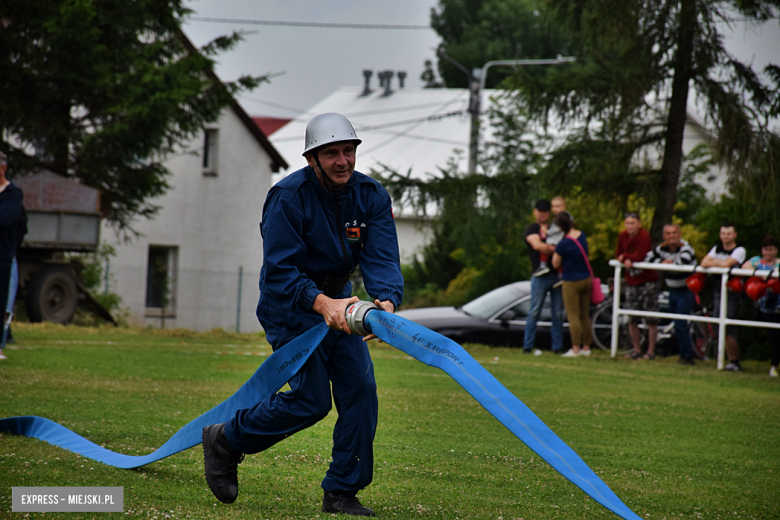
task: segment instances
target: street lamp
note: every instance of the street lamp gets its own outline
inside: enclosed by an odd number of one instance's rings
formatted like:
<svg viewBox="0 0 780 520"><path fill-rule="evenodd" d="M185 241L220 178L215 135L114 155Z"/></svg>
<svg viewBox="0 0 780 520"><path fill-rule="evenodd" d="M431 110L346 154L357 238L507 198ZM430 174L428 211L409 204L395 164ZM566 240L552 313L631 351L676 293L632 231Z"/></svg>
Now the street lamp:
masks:
<svg viewBox="0 0 780 520"><path fill-rule="evenodd" d="M469 80L470 98L469 111L471 115L469 154L469 163L468 174L476 174L480 129L480 115L481 93L484 89L489 68L495 66L516 66L514 67L533 65L557 65L575 61L575 57L564 57L560 56L554 59L497 60L489 61L481 68L475 68L470 74L466 68L450 57L441 48L437 53L452 63L466 74Z"/></svg>

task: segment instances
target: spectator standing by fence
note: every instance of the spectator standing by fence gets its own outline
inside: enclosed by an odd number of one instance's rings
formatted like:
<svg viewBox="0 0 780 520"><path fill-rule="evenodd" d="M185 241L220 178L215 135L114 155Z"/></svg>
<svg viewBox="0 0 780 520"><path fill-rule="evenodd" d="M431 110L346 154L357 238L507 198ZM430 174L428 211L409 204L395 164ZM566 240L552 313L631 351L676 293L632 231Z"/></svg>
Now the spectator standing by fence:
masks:
<svg viewBox="0 0 780 520"><path fill-rule="evenodd" d="M587 255L588 247L587 238L584 232L574 229L572 220L567 212L563 212L556 216L555 222L566 235L557 245L552 260L553 268L563 267L563 299L569 321L572 348L562 356L566 357L589 356L592 333L589 312L592 287L592 279Z"/></svg>
<svg viewBox="0 0 780 520"><path fill-rule="evenodd" d="M769 270L780 270L780 260L777 256L778 252L778 242L774 237L768 236L761 241L761 255L754 256L742 265L742 269ZM771 323L780 323L780 299L776 291L769 289L764 295L755 302L756 320ZM768 328L767 335L770 342L771 364L769 375L773 377L778 377L778 366L780 362L780 329Z"/></svg>
<svg viewBox="0 0 780 520"><path fill-rule="evenodd" d="M741 266L746 258L746 249L736 244L737 233L734 226L731 222L724 222L719 231L720 240L702 260L701 267L718 267L729 268ZM726 325L726 351L729 362L723 369L727 371L741 371L737 338L737 325ZM742 293L729 291L727 298L727 318L734 319L739 315L742 297ZM714 292L714 307L713 316L720 317L721 288L718 283Z"/></svg>
<svg viewBox="0 0 780 520"><path fill-rule="evenodd" d="M531 307L527 316L524 337L523 353L531 353L534 349L537 326L546 296L550 294L552 320L551 335L553 353L560 353L562 348L563 332L562 301L561 287L556 287L558 280L557 274L548 270L547 273L540 276L531 276ZM541 199L536 202L533 212L536 221L525 229L525 238L528 250L528 255L532 265L532 271L538 271L540 263L540 255L551 255L556 248L546 243L551 207L550 200Z"/></svg>
<svg viewBox="0 0 780 520"><path fill-rule="evenodd" d="M650 251L645 258L645 262L679 265L696 265L695 251L686 241L682 239L680 227L676 224L666 224L663 230L663 242ZM696 296L686 287L686 279L690 273L668 271L663 278L669 290L669 313L685 315L691 314ZM694 365L692 344L687 320L674 320L675 333L679 349L679 364L688 365Z"/></svg>
<svg viewBox="0 0 780 520"><path fill-rule="evenodd" d="M554 248L559 242L565 238L565 234L553 220L550 224L547 233L546 243ZM556 196L551 201L552 214L553 218L565 211L574 223L574 217L566 209L565 199L561 196ZM550 272L548 261L552 254L544 254L540 253L540 258L539 267L533 272L533 276L541 276ZM558 280L553 287L558 287L562 285L562 274L560 268L557 271Z"/></svg>
<svg viewBox="0 0 780 520"><path fill-rule="evenodd" d="M652 248L651 238L648 232L642 228L641 220L638 213L633 212L625 215L625 231L620 233L615 257L627 267L626 276L626 287L625 308L631 310L640 310L652 312L658 312L659 307L658 302L659 288L658 275L656 271L648 270L640 270L633 267L633 262L643 262ZM629 333L634 349L626 356L634 359L642 357L639 325L640 317L632 316L629 325ZM655 358L655 350L658 327L658 318L648 318L645 319L648 326L648 350L644 358L651 360Z"/></svg>
<svg viewBox="0 0 780 520"><path fill-rule="evenodd" d="M13 183L6 179L6 173L8 166L8 159L4 153L0 151L0 301L5 310L12 274L13 264L16 252L18 237L18 231L16 223L20 216L22 210L23 196L22 190ZM4 330L10 318L7 313L3 313ZM0 360L8 359L0 349Z"/></svg>

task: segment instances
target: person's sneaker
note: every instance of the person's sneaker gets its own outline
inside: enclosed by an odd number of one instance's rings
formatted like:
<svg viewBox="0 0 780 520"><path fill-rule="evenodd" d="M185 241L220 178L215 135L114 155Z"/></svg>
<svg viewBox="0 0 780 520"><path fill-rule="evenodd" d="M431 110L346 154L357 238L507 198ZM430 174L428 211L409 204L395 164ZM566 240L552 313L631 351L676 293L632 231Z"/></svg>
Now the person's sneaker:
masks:
<svg viewBox="0 0 780 520"><path fill-rule="evenodd" d="M735 362L730 362L725 366L723 370L728 371L742 371L741 364L737 361Z"/></svg>
<svg viewBox="0 0 780 520"><path fill-rule="evenodd" d="M590 356L592 351L590 350L581 350L579 354L581 356Z"/></svg>
<svg viewBox="0 0 780 520"><path fill-rule="evenodd" d="M371 509L362 505L354 493L350 492L343 492L338 491L334 492L325 492L323 498L322 511L328 513L339 513L358 516L375 517L375 512Z"/></svg>
<svg viewBox="0 0 780 520"><path fill-rule="evenodd" d="M214 424L203 428L202 436L204 453L205 476L210 489L218 500L224 503L233 503L238 497L237 466L244 460L244 454L233 449L229 444L224 434L224 423L221 424Z"/></svg>
<svg viewBox="0 0 780 520"><path fill-rule="evenodd" d="M2 350L0 350L0 360L6 360L8 359L4 354Z"/></svg>
<svg viewBox="0 0 780 520"><path fill-rule="evenodd" d="M773 367L770 367L769 376L772 377L778 377L778 373L777 368Z"/></svg>
<svg viewBox="0 0 780 520"><path fill-rule="evenodd" d="M561 354L561 357L572 358L577 357L581 354L580 353L576 353L571 349L566 352L567 353Z"/></svg>
<svg viewBox="0 0 780 520"><path fill-rule="evenodd" d="M563 285L563 281L564 280L560 279L552 285L552 288L557 288L562 286Z"/></svg>
<svg viewBox="0 0 780 520"><path fill-rule="evenodd" d="M549 267L544 263L540 263L540 266L533 272L532 276L537 277L542 276L549 273L550 271Z"/></svg>
<svg viewBox="0 0 780 520"><path fill-rule="evenodd" d="M677 362L677 364L682 365L694 365L695 363L693 359L691 358L680 358Z"/></svg>
<svg viewBox="0 0 780 520"><path fill-rule="evenodd" d="M533 352L533 350L531 349L525 349L525 347L522 351L523 354L532 354Z"/></svg>

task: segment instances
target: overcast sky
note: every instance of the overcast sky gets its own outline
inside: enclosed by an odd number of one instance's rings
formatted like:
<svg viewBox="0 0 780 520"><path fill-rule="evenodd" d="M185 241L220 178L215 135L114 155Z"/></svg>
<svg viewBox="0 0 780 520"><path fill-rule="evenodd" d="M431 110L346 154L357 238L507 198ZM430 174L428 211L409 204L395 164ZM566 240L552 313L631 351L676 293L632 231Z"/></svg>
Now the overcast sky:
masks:
<svg viewBox="0 0 780 520"><path fill-rule="evenodd" d="M216 72L223 80L230 81L243 74L257 75L284 72L251 93L240 96L239 102L251 116L295 117L341 86L362 86L364 69L373 69L372 85L377 88L376 70L407 71L406 87L421 87L420 79L425 59L434 59L434 49L439 41L435 31L428 29L363 29L274 26L189 20L183 28L195 45L201 46L216 37L237 30L252 31L236 48L220 57ZM430 10L439 0L233 0L200 0L187 3L197 17L279 21L369 24L427 25L430 21ZM780 27L776 19L759 28L747 28L745 23L737 23L727 40L727 47L736 57L753 63L758 71L768 62L780 63Z"/></svg>

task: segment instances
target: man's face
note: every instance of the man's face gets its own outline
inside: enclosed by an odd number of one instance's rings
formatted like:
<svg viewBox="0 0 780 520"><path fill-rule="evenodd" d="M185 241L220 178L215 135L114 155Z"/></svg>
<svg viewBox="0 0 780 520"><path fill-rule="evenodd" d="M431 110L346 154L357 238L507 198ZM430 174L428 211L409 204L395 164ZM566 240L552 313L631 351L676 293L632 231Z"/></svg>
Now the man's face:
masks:
<svg viewBox="0 0 780 520"><path fill-rule="evenodd" d="M533 212L537 223L544 224L548 222L549 221L550 213L549 211L542 211L534 208Z"/></svg>
<svg viewBox="0 0 780 520"><path fill-rule="evenodd" d="M665 226L663 232L663 238L666 243L671 246L676 246L680 245L681 234L678 228L674 226Z"/></svg>
<svg viewBox="0 0 780 520"><path fill-rule="evenodd" d="M734 244L737 234L734 227L721 227L719 234L720 239L724 246L729 246Z"/></svg>
<svg viewBox="0 0 780 520"><path fill-rule="evenodd" d="M562 199L555 199L551 202L552 212L555 216L562 212L566 210L565 201Z"/></svg>
<svg viewBox="0 0 780 520"><path fill-rule="evenodd" d="M627 217L624 222L625 224L625 228L628 233L632 237L636 235L641 227L641 222L637 219L633 217Z"/></svg>
<svg viewBox="0 0 780 520"><path fill-rule="evenodd" d="M338 142L322 147L317 151L321 165L330 183L335 184L337 188L341 188L345 186L351 177L354 170L356 159L356 145L352 142ZM307 156L307 162L315 171L319 177L320 173L312 153Z"/></svg>
<svg viewBox="0 0 780 520"><path fill-rule="evenodd" d="M762 249L762 256L763 260L769 263L775 262L774 261L777 256L778 250L777 246L763 246Z"/></svg>

